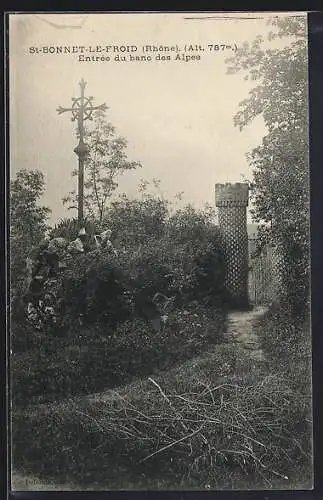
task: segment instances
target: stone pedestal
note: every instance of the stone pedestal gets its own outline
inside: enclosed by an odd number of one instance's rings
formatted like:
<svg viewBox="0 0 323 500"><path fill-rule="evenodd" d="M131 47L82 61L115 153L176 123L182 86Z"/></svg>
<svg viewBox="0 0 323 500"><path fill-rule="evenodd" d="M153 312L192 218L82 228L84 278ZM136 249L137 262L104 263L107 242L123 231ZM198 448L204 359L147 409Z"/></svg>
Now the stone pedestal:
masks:
<svg viewBox="0 0 323 500"><path fill-rule="evenodd" d="M247 183L226 184L215 184L215 203L218 210L218 221L224 244L226 268L225 273L225 286L233 305L244 308L249 305L248 294L248 245L247 222L247 215L246 210L248 205L249 193L249 187Z"/></svg>

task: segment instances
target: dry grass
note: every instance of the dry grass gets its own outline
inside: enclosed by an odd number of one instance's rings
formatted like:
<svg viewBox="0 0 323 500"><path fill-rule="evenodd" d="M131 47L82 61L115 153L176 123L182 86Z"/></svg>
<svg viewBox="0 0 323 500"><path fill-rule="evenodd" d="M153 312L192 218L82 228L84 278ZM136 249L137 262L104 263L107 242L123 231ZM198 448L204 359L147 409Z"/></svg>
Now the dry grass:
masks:
<svg viewBox="0 0 323 500"><path fill-rule="evenodd" d="M152 484L152 489L187 488L246 489L293 488L295 481L292 471L298 470L298 480L305 489L309 477L311 449L309 411L309 400L290 390L285 380L273 375L264 375L261 364L251 364L242 351L232 346L224 345L217 347L209 356L185 363L178 369L165 374L158 374L116 390L55 405L42 405L16 415L16 447L23 443L24 467L34 470L43 466L42 474L56 475L63 480L108 487L109 473L119 476L119 488L127 488L122 482L123 472L127 470L140 477L143 484ZM245 373L238 377L233 375L237 368L237 363L245 366Z"/></svg>

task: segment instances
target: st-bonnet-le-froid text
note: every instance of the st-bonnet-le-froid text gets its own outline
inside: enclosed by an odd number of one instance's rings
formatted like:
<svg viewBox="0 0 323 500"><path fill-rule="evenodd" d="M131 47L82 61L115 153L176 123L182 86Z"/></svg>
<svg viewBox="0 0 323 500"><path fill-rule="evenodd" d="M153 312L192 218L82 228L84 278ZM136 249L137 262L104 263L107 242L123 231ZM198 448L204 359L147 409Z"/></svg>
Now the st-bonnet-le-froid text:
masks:
<svg viewBox="0 0 323 500"><path fill-rule="evenodd" d="M60 55L76 55L79 62L108 62L112 60L119 61L151 61L152 59L164 61L177 60L181 61L200 60L202 53L207 52L234 51L238 49L236 43L211 43L206 45L200 44L167 45L149 44L140 46L136 45L74 45L58 46L54 45L34 46L29 47L29 54Z"/></svg>

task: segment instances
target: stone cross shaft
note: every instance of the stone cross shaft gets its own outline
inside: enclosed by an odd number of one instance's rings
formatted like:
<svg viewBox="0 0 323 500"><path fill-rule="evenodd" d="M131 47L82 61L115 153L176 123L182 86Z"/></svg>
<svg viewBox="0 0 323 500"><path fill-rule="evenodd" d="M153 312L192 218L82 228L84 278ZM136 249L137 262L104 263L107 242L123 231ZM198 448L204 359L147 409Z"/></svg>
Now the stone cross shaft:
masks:
<svg viewBox="0 0 323 500"><path fill-rule="evenodd" d="M88 149L84 141L84 121L89 120L93 120L93 112L97 110L105 111L107 107L105 103L97 106L93 106L93 96L86 97L84 94L86 83L83 78L79 83L81 92L80 93L80 97L72 98L72 103L71 107L65 107L59 106L57 109L58 114L62 114L66 112L71 112L72 116L71 121L77 121L78 126L79 142L74 151L77 155L79 164L78 177L78 219L81 225L83 221L84 189L84 163L87 155Z"/></svg>

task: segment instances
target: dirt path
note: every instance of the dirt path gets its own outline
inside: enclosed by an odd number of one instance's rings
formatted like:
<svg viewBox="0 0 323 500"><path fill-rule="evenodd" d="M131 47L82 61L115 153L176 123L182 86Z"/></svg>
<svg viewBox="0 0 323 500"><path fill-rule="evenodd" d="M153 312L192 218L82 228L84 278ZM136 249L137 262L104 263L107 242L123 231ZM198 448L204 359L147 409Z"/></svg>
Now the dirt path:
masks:
<svg viewBox="0 0 323 500"><path fill-rule="evenodd" d="M254 323L264 315L266 311L266 307L259 306L249 311L236 311L229 313L227 331L225 335L227 341L237 343L243 348L248 351L251 358L259 360L264 360L264 355L260 347L258 338L255 332Z"/></svg>

